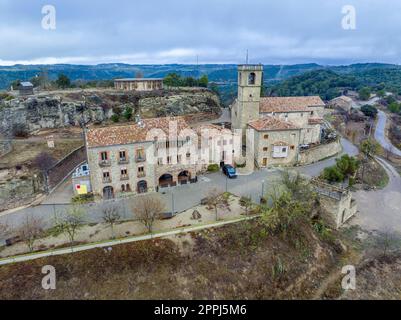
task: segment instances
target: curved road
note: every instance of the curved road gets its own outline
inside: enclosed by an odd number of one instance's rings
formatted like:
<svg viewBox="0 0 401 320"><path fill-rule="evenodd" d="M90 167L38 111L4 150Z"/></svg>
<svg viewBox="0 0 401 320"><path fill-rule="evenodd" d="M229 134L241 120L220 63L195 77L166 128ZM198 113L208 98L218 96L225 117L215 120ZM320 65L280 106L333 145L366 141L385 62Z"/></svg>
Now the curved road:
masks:
<svg viewBox="0 0 401 320"><path fill-rule="evenodd" d="M353 196L356 200L360 211L353 219L350 223L361 226L365 230L386 232L393 231L401 232L401 177L394 167L393 167L386 161L380 158L376 158L386 171L389 177L389 183L383 190L367 191L361 190L354 193Z"/></svg>
<svg viewBox="0 0 401 320"><path fill-rule="evenodd" d="M388 139L386 135L386 130L387 116L383 111L379 110L378 115L378 120L374 136L375 138L380 144L383 148L398 156L401 156L401 151L394 146Z"/></svg>

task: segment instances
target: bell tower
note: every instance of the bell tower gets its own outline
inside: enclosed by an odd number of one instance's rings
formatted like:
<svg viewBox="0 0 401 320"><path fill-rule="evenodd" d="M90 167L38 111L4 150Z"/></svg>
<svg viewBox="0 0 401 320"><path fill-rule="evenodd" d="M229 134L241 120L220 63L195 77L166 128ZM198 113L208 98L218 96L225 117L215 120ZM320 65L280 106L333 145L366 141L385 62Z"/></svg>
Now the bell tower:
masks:
<svg viewBox="0 0 401 320"><path fill-rule="evenodd" d="M238 66L238 97L232 108L232 127L235 129L246 129L248 122L259 119L259 110L262 80L263 70L263 65L251 65L247 64Z"/></svg>

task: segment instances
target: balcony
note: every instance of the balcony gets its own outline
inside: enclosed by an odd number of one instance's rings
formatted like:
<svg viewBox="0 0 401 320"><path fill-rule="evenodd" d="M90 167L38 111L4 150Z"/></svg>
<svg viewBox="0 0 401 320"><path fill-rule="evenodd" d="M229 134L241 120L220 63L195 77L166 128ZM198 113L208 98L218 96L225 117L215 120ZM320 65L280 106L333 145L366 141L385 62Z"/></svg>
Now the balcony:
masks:
<svg viewBox="0 0 401 320"><path fill-rule="evenodd" d="M102 167L107 167L111 166L111 161L109 160L100 160L99 162L99 166Z"/></svg>
<svg viewBox="0 0 401 320"><path fill-rule="evenodd" d="M118 164L122 165L127 164L129 164L129 160L126 158L121 158L118 160Z"/></svg>
<svg viewBox="0 0 401 320"><path fill-rule="evenodd" d="M103 181L102 179L103 183L111 183L112 182L111 177L103 177Z"/></svg>
<svg viewBox="0 0 401 320"><path fill-rule="evenodd" d="M120 180L123 181L129 180L129 178L128 174L125 174L120 176Z"/></svg>
<svg viewBox="0 0 401 320"><path fill-rule="evenodd" d="M146 173L144 172L140 172L142 173L138 173L137 176L138 178L142 178L146 177Z"/></svg>
<svg viewBox="0 0 401 320"><path fill-rule="evenodd" d="M146 161L146 157L144 156L137 156L135 159L137 163L145 162Z"/></svg>

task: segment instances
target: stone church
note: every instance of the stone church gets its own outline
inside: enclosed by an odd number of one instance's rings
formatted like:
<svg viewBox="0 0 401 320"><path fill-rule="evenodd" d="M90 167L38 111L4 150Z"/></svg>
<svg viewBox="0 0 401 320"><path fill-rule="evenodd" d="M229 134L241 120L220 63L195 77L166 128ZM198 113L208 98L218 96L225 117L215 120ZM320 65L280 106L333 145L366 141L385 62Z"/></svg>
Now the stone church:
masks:
<svg viewBox="0 0 401 320"><path fill-rule="evenodd" d="M252 132L246 136L245 145L251 144L254 151L255 161L258 167L265 167L281 165L295 165L299 160L300 146L315 146L320 144L321 138L321 129L323 121L323 115L325 104L319 96L293 97L261 97L261 88L263 80L263 65L238 65L238 96L231 107L232 130L239 130Z"/></svg>

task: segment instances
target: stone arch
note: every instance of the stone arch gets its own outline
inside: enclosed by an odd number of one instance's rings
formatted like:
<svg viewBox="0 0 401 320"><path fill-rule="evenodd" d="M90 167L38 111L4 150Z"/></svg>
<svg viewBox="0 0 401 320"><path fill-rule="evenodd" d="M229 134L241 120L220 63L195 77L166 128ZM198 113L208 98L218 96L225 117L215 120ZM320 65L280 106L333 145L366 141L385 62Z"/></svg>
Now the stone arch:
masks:
<svg viewBox="0 0 401 320"><path fill-rule="evenodd" d="M256 79L256 74L253 72L251 72L248 77L248 85L255 85Z"/></svg>
<svg viewBox="0 0 401 320"><path fill-rule="evenodd" d="M164 187L171 186L175 184L174 179L172 174L166 173L159 177L159 185L160 187Z"/></svg>
<svg viewBox="0 0 401 320"><path fill-rule="evenodd" d="M147 182L148 181L142 180L137 183L137 192L140 193L146 193L148 191L148 187Z"/></svg>
<svg viewBox="0 0 401 320"><path fill-rule="evenodd" d="M178 183L181 184L186 184L190 182L191 177L191 173L187 170L182 170L178 175Z"/></svg>
<svg viewBox="0 0 401 320"><path fill-rule="evenodd" d="M114 197L114 188L111 186L107 186L103 188L103 198L106 200L113 199Z"/></svg>

